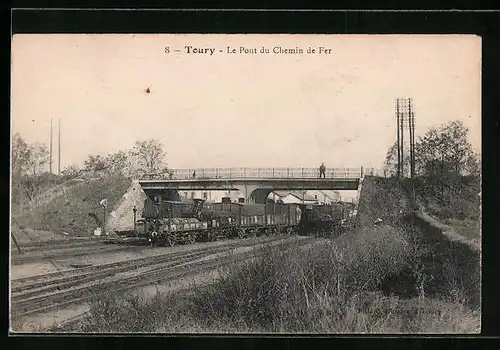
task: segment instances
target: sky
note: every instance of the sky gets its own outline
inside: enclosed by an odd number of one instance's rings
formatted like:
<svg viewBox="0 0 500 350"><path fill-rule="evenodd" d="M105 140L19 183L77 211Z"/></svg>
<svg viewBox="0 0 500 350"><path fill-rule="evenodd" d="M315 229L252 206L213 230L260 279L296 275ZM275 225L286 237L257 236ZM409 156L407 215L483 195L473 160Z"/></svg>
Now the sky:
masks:
<svg viewBox="0 0 500 350"><path fill-rule="evenodd" d="M454 120L462 120L470 130L469 140L477 152L481 147L481 38L470 35L191 35L97 35L79 34L17 35L12 40L12 62L11 129L29 142L50 142L50 119L54 122L54 159L57 159L57 121L61 121L61 170L72 163L81 166L90 154L107 154L132 147L136 140L155 138L163 144L169 168L233 167L317 167L323 161L327 167L382 167L388 148L396 141L395 97L411 97L414 103L417 138L430 128ZM304 54L273 54L273 47L304 49ZM217 49L211 54L186 53L186 46ZM270 54L239 54L240 47L259 50L263 47L270 49ZM330 53L317 53L320 46L331 49ZM227 46L236 49L236 54L227 53ZM307 47L315 48L315 53L307 54ZM165 53L165 46L170 47L170 53Z"/></svg>

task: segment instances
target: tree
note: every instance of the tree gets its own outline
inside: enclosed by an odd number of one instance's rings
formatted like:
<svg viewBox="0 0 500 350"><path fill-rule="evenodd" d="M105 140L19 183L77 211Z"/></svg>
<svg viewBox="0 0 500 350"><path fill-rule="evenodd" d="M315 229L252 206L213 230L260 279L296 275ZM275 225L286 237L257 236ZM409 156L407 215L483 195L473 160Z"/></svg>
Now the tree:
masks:
<svg viewBox="0 0 500 350"><path fill-rule="evenodd" d="M12 165L12 170L13 180L18 179L26 170L28 164L29 150L29 146L27 144L17 132L12 139L12 159L11 157Z"/></svg>
<svg viewBox="0 0 500 350"><path fill-rule="evenodd" d="M167 165L164 162L165 154L163 150L163 145L158 140L152 139L147 140L141 140L136 142L131 152L131 154L136 160L139 172L143 173L152 174L158 172Z"/></svg>
<svg viewBox="0 0 500 350"><path fill-rule="evenodd" d="M473 176L477 178L479 178L481 174L481 157L480 153L476 152L470 157L468 159L466 166L466 173L471 176Z"/></svg>
<svg viewBox="0 0 500 350"><path fill-rule="evenodd" d="M32 175L36 175L41 172L43 168L49 160L49 152L45 144L39 143L35 143L28 146L26 164L27 171Z"/></svg>
<svg viewBox="0 0 500 350"><path fill-rule="evenodd" d="M120 151L111 154L106 158L106 162L108 165L108 172L112 174L119 174L127 176L131 175L131 171L132 171L129 157L128 152L124 151Z"/></svg>
<svg viewBox="0 0 500 350"><path fill-rule="evenodd" d="M40 173L49 160L49 153L45 144L39 143L27 144L17 132L13 137L12 142L12 169L13 175L19 176L26 173L33 175Z"/></svg>
<svg viewBox="0 0 500 350"><path fill-rule="evenodd" d="M384 173L388 176L396 176L398 171L398 146L396 141L389 149L386 155L386 159L384 163ZM408 173L410 166L410 161L409 152L405 152L403 161L404 160L403 164L404 168L403 169L404 173Z"/></svg>
<svg viewBox="0 0 500 350"><path fill-rule="evenodd" d="M24 195L23 180L23 175L26 171L27 167L28 153L28 145L17 132L12 138L12 145L11 164L12 166L11 171L12 179L11 194L13 203L21 203L23 199Z"/></svg>
<svg viewBox="0 0 500 350"><path fill-rule="evenodd" d="M107 169L109 166L107 159L100 155L90 155L88 159L84 162L84 170L87 171L91 172L103 170Z"/></svg>
<svg viewBox="0 0 500 350"><path fill-rule="evenodd" d="M441 176L446 174L451 175L462 175L466 173L469 166L474 155L471 144L467 140L468 129L459 121L454 121L437 128L431 128L424 136L420 138L415 147L415 158L417 170L421 173L434 176L439 169Z"/></svg>
<svg viewBox="0 0 500 350"><path fill-rule="evenodd" d="M70 165L63 169L61 172L62 175L68 178L72 178L76 177L81 173L81 169L76 165Z"/></svg>
<svg viewBox="0 0 500 350"><path fill-rule="evenodd" d="M39 143L28 144L17 132L12 139L12 153L11 157L12 163L12 199L13 203L22 203L25 198L32 200L39 191L42 186L53 180L47 172L42 172L49 159L49 153L46 145Z"/></svg>
<svg viewBox="0 0 500 350"><path fill-rule="evenodd" d="M445 192L451 193L461 191L461 180L462 176L476 170L477 164L472 147L467 138L468 130L461 121L453 121L443 125L430 129L416 144L416 167L418 172L427 178L428 189L434 193L438 192L440 198L443 203L449 201L445 197Z"/></svg>

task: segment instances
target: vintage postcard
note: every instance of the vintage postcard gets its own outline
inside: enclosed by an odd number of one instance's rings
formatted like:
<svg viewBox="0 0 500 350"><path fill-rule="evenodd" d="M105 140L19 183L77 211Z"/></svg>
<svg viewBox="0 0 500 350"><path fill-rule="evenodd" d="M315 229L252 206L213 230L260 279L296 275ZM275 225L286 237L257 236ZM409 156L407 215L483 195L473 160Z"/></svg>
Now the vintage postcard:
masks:
<svg viewBox="0 0 500 350"><path fill-rule="evenodd" d="M481 184L481 37L470 35L323 35L17 34L12 37L10 332L134 333L399 334L479 333L481 329Z"/></svg>

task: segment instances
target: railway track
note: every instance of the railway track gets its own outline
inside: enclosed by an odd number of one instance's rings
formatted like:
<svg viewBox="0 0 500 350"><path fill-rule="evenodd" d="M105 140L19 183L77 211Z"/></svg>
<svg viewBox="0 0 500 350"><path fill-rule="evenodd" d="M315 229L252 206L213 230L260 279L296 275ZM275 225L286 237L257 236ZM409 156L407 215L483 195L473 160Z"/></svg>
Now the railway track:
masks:
<svg viewBox="0 0 500 350"><path fill-rule="evenodd" d="M116 263L103 264L75 269L70 269L33 276L30 276L11 280L11 288L12 292L15 292L23 290L27 288L36 288L40 286L45 285L51 281L63 278L67 278L103 270L103 268L118 267L131 264L136 264L142 261L153 262L157 259L159 259L201 251L208 251L206 246L199 246L193 249L192 250L188 245L186 250L182 250L175 252L167 252L157 255L129 260L114 262ZM227 241L222 244L216 247L231 247L241 245L241 241ZM267 242L267 240L261 240L258 242ZM268 239L276 239L272 237ZM208 247L210 249L214 247Z"/></svg>
<svg viewBox="0 0 500 350"><path fill-rule="evenodd" d="M239 248L255 246L269 245L276 241L283 240L287 236L276 236L259 242L229 242L225 245L209 248L203 247L190 251L136 259L75 270L62 271L49 274L15 280L11 284L11 309L14 310L16 316L24 316L42 313L87 301L93 295L107 291L116 292L129 289L177 279L186 274L197 273L204 269L210 269L227 263L229 258L214 259L217 254L228 252L228 248ZM250 252L240 254L238 259L248 259ZM201 259L212 256L215 262L207 262Z"/></svg>
<svg viewBox="0 0 500 350"><path fill-rule="evenodd" d="M119 244L106 244L100 243L83 245L70 247L60 247L50 248L50 250L45 250L33 251L26 254L11 254L11 265L17 265L39 261L45 259L57 259L73 257L117 251L132 250L136 247L132 246L126 246Z"/></svg>
<svg viewBox="0 0 500 350"><path fill-rule="evenodd" d="M119 292L150 285L156 282L163 282L163 283L209 271L230 263L238 263L247 261L258 257L265 253L260 248L259 250L247 252L248 253L239 254L237 258L232 257L228 257L221 259L216 259L209 263L203 264L203 262L194 262L178 268L174 273L165 278L157 279L159 278L153 275L147 278L147 280L132 285L119 287L112 289ZM80 314L67 319L58 325L53 325L46 328L45 331L57 332L60 331L70 332L79 330L79 326L86 312ZM197 292L198 290L207 288L211 285L215 283L215 281L211 281L200 286L193 287L193 286L181 288L173 292L176 294L181 294L186 297ZM298 244L303 247L308 244L313 243L318 241L318 238L311 237L303 239Z"/></svg>
<svg viewBox="0 0 500 350"><path fill-rule="evenodd" d="M101 245L105 243L105 241L99 240L74 240L76 241L70 240L72 241L61 241L45 242L25 244L22 247L23 253L28 253L41 251L48 250L70 248L74 248L94 246ZM19 254L17 250L13 250L11 254Z"/></svg>

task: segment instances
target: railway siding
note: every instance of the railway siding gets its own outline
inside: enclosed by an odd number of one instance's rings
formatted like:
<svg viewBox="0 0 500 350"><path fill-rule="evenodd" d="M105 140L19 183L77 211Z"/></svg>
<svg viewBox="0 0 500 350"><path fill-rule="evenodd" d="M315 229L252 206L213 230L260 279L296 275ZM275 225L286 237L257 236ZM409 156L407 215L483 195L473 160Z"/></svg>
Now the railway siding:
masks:
<svg viewBox="0 0 500 350"><path fill-rule="evenodd" d="M161 262L161 257L145 258L114 265L108 265L107 269L101 266L96 266L88 268L87 272L81 272L77 270L73 270L76 275L72 276L69 271L50 274L52 277L40 276L34 283L30 284L27 279L19 280L13 286L12 309L16 311L16 315L23 316L45 312L85 301L94 294L110 290L114 292L174 279L179 278L186 274L221 265L235 259L235 256L228 256L228 248L239 249L238 259L242 258L246 259L257 251L266 246L271 246L285 242L284 237L277 236L267 239L259 245L255 241L247 242L238 241L240 244L225 245L208 249L201 249L197 252L184 253L180 252L174 255L169 255ZM101 274L94 272L100 268L104 269ZM302 238L302 241L309 241L309 238ZM159 262L153 263L156 258Z"/></svg>

